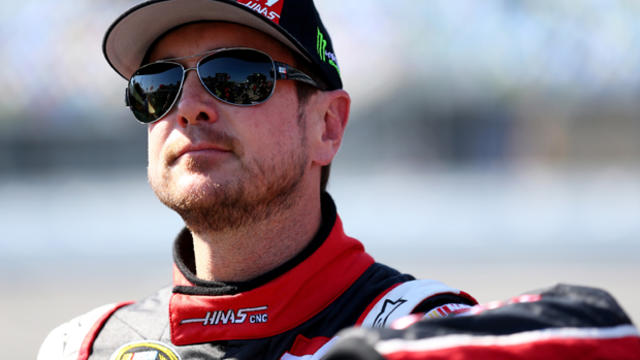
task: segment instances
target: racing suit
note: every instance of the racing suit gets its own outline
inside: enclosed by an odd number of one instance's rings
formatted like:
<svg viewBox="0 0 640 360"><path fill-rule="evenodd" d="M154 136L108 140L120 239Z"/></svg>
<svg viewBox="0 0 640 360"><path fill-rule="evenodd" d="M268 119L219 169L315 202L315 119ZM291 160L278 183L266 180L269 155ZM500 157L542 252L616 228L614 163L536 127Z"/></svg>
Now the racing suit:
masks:
<svg viewBox="0 0 640 360"><path fill-rule="evenodd" d="M508 359L513 360L560 360L569 359L592 360L640 360L640 332L612 295L601 289L576 285L558 284L551 287L530 291L504 301L496 301L460 310L455 316L438 319L424 319L415 314L394 322L391 328L353 328L341 331L338 335L339 339L322 360L441 360L445 359L470 360Z"/></svg>
<svg viewBox="0 0 640 360"><path fill-rule="evenodd" d="M121 360L146 359L158 360L197 359L318 359L330 349L339 331L350 326L385 327L397 319L412 313L428 313L432 317L444 317L456 310L477 304L470 295L433 280L418 280L374 261L365 251L361 243L345 234L332 199L325 193L322 197L323 223L312 241L300 254L274 270L248 282L228 283L206 281L196 278L191 234L185 228L174 244L174 285L138 302L110 305L97 309L55 329L47 338L40 349L38 360L59 359Z"/></svg>

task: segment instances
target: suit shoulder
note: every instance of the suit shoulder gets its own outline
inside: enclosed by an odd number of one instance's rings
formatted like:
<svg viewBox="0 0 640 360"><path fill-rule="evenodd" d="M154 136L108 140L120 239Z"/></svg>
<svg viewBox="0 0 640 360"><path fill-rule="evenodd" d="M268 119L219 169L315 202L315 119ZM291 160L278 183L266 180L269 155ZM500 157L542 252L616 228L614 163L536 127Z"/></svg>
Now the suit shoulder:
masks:
<svg viewBox="0 0 640 360"><path fill-rule="evenodd" d="M111 313L119 304L114 303L104 305L96 308L56 327L48 334L41 346L38 353L37 360L59 360L76 359L82 346L83 341L98 321L107 314Z"/></svg>

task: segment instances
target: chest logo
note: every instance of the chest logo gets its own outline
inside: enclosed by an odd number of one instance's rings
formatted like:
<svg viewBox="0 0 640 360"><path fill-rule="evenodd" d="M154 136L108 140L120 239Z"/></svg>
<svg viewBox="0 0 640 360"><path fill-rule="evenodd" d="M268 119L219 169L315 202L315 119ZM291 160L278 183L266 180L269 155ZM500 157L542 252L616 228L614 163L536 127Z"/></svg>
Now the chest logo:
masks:
<svg viewBox="0 0 640 360"><path fill-rule="evenodd" d="M207 312L203 318L196 318L181 320L180 324L198 323L202 323L203 326L214 325L242 324L248 321L250 324L264 323L268 322L267 306L260 306L262 307L242 308L235 311L233 309L225 310L216 310L211 312Z"/></svg>
<svg viewBox="0 0 640 360"><path fill-rule="evenodd" d="M114 352L110 359L111 360L181 360L181 358L175 350L168 345L159 342L146 340L147 341L140 341L129 343L124 345Z"/></svg>

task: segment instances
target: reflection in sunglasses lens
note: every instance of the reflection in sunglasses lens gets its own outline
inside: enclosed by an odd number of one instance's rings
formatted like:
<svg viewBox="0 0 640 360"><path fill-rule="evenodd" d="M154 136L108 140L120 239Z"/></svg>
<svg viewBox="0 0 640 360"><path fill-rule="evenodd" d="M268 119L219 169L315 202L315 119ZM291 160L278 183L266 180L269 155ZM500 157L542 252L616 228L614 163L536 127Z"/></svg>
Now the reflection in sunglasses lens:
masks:
<svg viewBox="0 0 640 360"><path fill-rule="evenodd" d="M178 93L182 79L183 70L177 64L159 63L141 69L132 77L129 86L129 101L135 116L140 120L144 122L150 122L155 120L164 115L169 109L175 100Z"/></svg>
<svg viewBox="0 0 640 360"><path fill-rule="evenodd" d="M205 87L216 97L224 101L235 104L248 105L264 102L271 94L274 84L273 65L270 58L264 54L248 50L232 50L222 53L214 54L202 60L198 70Z"/></svg>

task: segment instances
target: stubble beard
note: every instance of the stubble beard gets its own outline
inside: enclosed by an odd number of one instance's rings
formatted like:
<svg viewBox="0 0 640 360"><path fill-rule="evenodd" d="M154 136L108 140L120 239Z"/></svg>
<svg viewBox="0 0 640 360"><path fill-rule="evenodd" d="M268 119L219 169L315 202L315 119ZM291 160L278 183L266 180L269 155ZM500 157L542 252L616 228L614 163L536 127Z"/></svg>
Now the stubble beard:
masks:
<svg viewBox="0 0 640 360"><path fill-rule="evenodd" d="M233 181L223 184L211 181L195 190L184 194L174 188L175 182L171 180L168 172L164 173L160 182L154 181L153 176L149 176L150 185L162 203L179 214L191 232L208 233L239 230L267 220L292 208L297 200L296 195L305 174L308 161L307 143L305 135L303 114L299 114L298 122L300 131L300 143L298 148L291 151L278 162L245 164L241 162L241 176L236 177ZM185 165L189 170L197 170L201 165L191 158Z"/></svg>

